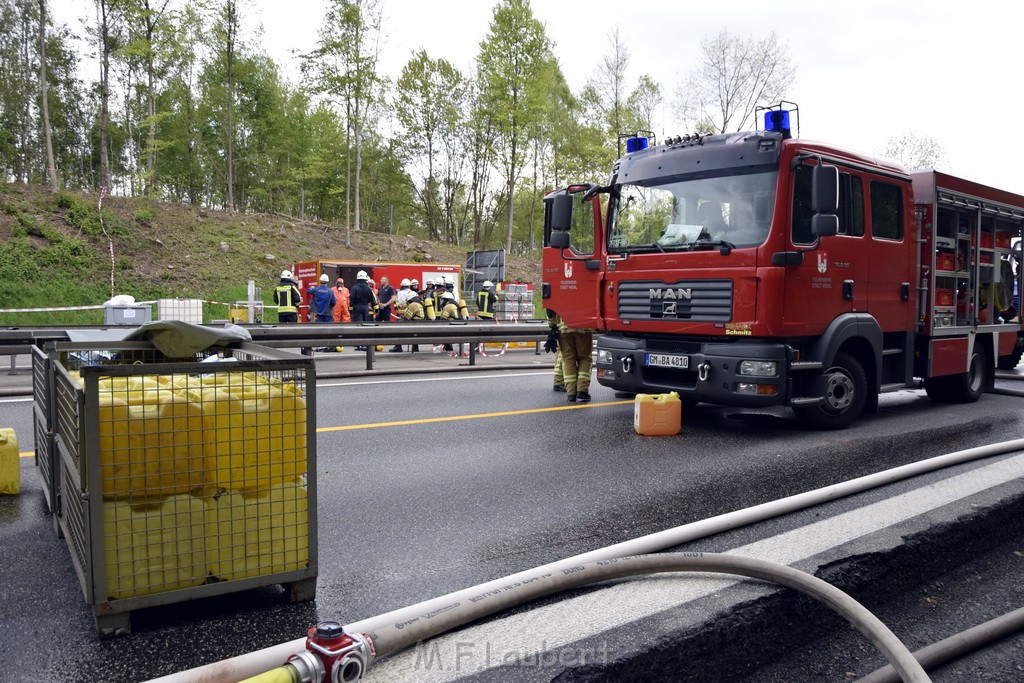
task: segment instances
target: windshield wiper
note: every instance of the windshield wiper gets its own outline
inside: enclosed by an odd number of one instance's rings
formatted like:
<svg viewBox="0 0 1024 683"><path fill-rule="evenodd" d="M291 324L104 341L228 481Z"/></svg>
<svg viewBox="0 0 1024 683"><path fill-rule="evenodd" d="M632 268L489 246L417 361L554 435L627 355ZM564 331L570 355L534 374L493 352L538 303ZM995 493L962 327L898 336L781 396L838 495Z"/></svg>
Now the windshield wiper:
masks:
<svg viewBox="0 0 1024 683"><path fill-rule="evenodd" d="M690 243L691 250L693 250L705 247L711 248L718 247L722 255L728 255L736 246L730 242L723 240L697 240L697 241Z"/></svg>

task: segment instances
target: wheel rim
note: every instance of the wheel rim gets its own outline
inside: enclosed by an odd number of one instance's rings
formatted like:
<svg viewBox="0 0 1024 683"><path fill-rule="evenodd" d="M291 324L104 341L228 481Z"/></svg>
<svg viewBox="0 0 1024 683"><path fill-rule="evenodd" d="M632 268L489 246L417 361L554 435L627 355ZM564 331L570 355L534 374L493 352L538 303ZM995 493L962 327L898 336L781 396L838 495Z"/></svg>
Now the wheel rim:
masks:
<svg viewBox="0 0 1024 683"><path fill-rule="evenodd" d="M855 396L855 386L852 378L839 368L833 368L828 377L825 395L825 404L828 411L834 413L841 413L851 406Z"/></svg>
<svg viewBox="0 0 1024 683"><path fill-rule="evenodd" d="M979 354L975 353L972 357L969 372L969 388L972 393L978 393L982 388L984 377L983 364Z"/></svg>

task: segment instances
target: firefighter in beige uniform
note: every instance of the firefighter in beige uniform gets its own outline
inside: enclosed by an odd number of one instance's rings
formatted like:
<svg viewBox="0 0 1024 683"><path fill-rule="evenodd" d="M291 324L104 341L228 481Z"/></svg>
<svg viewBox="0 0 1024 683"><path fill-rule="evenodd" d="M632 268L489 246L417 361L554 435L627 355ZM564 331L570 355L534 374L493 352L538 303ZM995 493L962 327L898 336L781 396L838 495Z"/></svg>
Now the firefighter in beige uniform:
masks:
<svg viewBox="0 0 1024 683"><path fill-rule="evenodd" d="M592 358L593 340L593 330L568 327L563 320L556 314L558 329L558 346L561 353L562 369L565 388L569 402L589 402L591 398L589 391L593 362Z"/></svg>

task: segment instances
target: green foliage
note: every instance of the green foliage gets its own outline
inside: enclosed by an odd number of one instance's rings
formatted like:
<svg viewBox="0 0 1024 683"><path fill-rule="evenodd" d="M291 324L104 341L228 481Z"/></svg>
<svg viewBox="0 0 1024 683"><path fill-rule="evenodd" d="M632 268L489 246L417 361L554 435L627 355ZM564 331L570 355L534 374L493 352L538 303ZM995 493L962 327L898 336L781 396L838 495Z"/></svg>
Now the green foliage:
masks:
<svg viewBox="0 0 1024 683"><path fill-rule="evenodd" d="M151 224L153 217L153 211L151 207L143 207L136 212L135 217L136 222L141 225L148 226Z"/></svg>

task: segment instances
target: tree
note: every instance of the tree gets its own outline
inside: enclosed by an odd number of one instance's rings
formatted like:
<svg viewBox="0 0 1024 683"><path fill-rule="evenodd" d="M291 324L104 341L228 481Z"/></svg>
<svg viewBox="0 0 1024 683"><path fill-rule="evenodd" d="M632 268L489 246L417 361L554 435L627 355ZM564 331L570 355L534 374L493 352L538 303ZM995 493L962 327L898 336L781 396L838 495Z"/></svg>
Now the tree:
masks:
<svg viewBox="0 0 1024 683"><path fill-rule="evenodd" d="M59 188L53 151L52 137L49 116L47 85L46 44L46 31L47 17L45 0L39 0L39 52L40 74L39 78L42 119L42 126L44 130L47 171L47 175L51 192L57 192Z"/></svg>
<svg viewBox="0 0 1024 683"><path fill-rule="evenodd" d="M597 67L595 73L588 78L581 97L593 112L594 121L607 131L607 137L613 145L620 134L626 132L627 120L627 89L626 73L630 58L628 49L620 35L618 25L608 35L609 50Z"/></svg>
<svg viewBox="0 0 1024 683"><path fill-rule="evenodd" d="M649 74L644 74L639 79L636 86L628 98L626 104L628 115L629 132L640 130L655 131L654 121L655 113L663 101L661 87Z"/></svg>
<svg viewBox="0 0 1024 683"><path fill-rule="evenodd" d="M935 168L947 164L945 151L940 143L934 138L907 132L900 136L889 139L883 156L894 160L910 169L923 168Z"/></svg>
<svg viewBox="0 0 1024 683"><path fill-rule="evenodd" d="M101 192L111 190L110 129L110 58L115 49L119 46L123 8L120 0L96 0L98 24L96 30L100 53L100 74L99 89L100 95L99 128L99 142L100 186Z"/></svg>
<svg viewBox="0 0 1024 683"><path fill-rule="evenodd" d="M455 242L451 229L450 213L446 211L443 217L438 215L441 203L450 208L455 179L451 175L456 151L447 147L451 142L450 133L461 127L460 106L465 96L465 80L461 73L447 61L431 59L424 50L420 50L404 67L396 85L395 109L397 117L405 130L403 148L426 161L426 172L421 196L430 240L442 238L438 223L443 221L446 227L444 238ZM441 155L448 172L442 183L438 182L435 170Z"/></svg>
<svg viewBox="0 0 1024 683"><path fill-rule="evenodd" d="M302 56L303 73L317 93L339 99L344 102L347 130L353 133L355 141L355 176L354 183L347 178L346 194L354 187L355 200L354 217L356 230L360 230L360 189L362 140L365 122L374 105L381 98L386 82L377 72L381 33L381 10L379 0L330 0L319 35L317 49ZM345 246L351 246L350 225L346 216Z"/></svg>
<svg viewBox="0 0 1024 683"><path fill-rule="evenodd" d="M544 110L544 99L553 70L549 67L554 60L551 43L542 25L534 16L527 0L504 0L495 6L488 33L482 42L477 60L481 87L481 100L484 109L493 122L495 132L494 141L496 155L504 175L507 205L506 252L512 252L515 185L522 171L529 136L536 126Z"/></svg>
<svg viewBox="0 0 1024 683"><path fill-rule="evenodd" d="M719 34L701 41L697 66L676 90L675 113L680 120L695 132L704 133L738 132L747 128L757 107L779 102L795 81L795 68L792 64L788 45L779 41L774 31L762 39L749 38L745 39L730 35L724 28Z"/></svg>

